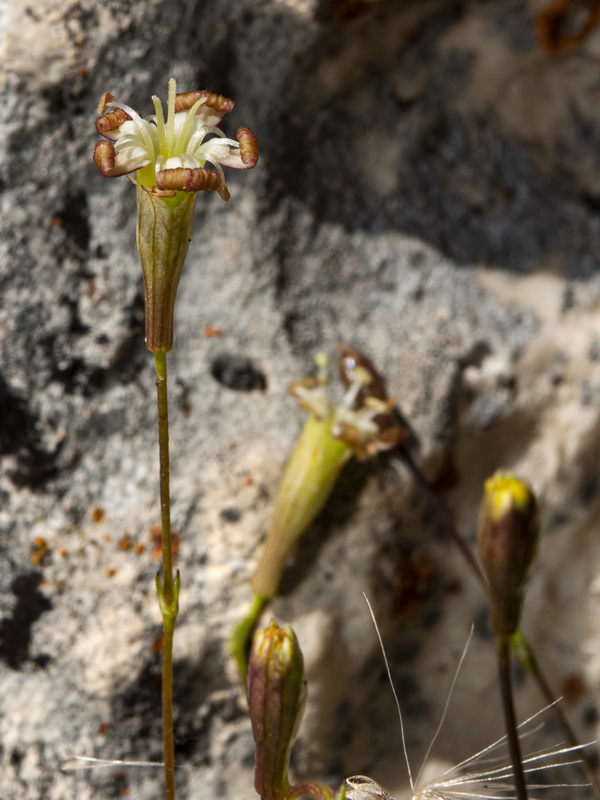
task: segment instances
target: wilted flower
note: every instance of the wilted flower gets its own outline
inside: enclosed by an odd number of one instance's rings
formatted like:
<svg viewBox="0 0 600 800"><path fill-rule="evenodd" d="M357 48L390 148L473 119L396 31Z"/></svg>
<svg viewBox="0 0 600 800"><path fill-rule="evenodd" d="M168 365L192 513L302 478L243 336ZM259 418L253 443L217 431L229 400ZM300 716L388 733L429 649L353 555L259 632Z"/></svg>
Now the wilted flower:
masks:
<svg viewBox="0 0 600 800"><path fill-rule="evenodd" d="M260 561L252 581L254 593L268 598L275 595L290 549L315 518L326 502L344 465L354 456L362 461L383 450L391 449L406 437L406 431L402 426L388 422L395 402L387 396L383 399L364 391L367 384L367 378L358 372L348 383L347 390L340 404L332 403L329 396L328 359L323 352L315 357L318 368L318 376L294 382L289 390L297 399L300 406L310 412L283 474L275 501L269 530ZM342 354L352 351L343 350Z"/></svg>
<svg viewBox="0 0 600 800"><path fill-rule="evenodd" d="M166 352L172 348L173 313L177 288L190 241L196 191L215 189L225 201L230 197L222 166L244 169L254 168L258 159L257 139L247 127L239 127L236 140L228 138L216 125L234 106L233 101L205 90L176 94L176 80L170 79L166 120L160 99L153 97L155 115L144 119L128 105L116 101L112 94L106 92L99 103L96 128L107 140L96 145L92 159L104 176L111 178L129 174L136 185L138 206L137 239L144 274L146 313L146 344L153 352Z"/></svg>

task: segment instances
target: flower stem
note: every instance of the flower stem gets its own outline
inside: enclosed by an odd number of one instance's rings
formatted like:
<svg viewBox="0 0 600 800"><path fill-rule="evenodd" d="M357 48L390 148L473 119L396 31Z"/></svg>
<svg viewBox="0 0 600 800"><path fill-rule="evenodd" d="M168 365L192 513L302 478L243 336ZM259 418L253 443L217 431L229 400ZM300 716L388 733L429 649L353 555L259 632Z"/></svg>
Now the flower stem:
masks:
<svg viewBox="0 0 600 800"><path fill-rule="evenodd" d="M527 800L528 796L523 769L521 751L515 715L512 686L511 665L510 666L511 652L510 636L501 635L497 637L498 657L498 671L502 702L505 720L505 724L508 748L513 768L513 774L517 800Z"/></svg>
<svg viewBox="0 0 600 800"><path fill-rule="evenodd" d="M236 662L240 675L243 686L246 687L249 654L253 635L256 629L261 613L268 602L270 598L260 595L254 595L250 609L246 617L236 625L229 639L229 650Z"/></svg>
<svg viewBox="0 0 600 800"><path fill-rule="evenodd" d="M165 777L165 800L175 800L175 766L172 700L173 688L173 664L172 660L174 632L178 611L179 575L173 576L171 523L170 516L170 475L167 364L166 352L154 352L156 375L158 422L162 548L162 576L157 574L156 583L157 592L163 623L162 676L162 702L163 754Z"/></svg>
<svg viewBox="0 0 600 800"><path fill-rule="evenodd" d="M399 456L411 473L423 492L429 504L450 537L458 546L474 575L487 594L487 585L483 574L466 541L454 524L447 508L433 491L431 485L405 445L398 449ZM511 645L518 658L533 677L546 701L552 708L570 746L580 748L581 744L575 734L572 727L562 709L561 704L556 702L557 696L552 690L540 666L532 646L520 629L511 638ZM593 763L583 749L579 749L577 754L591 784L596 798L600 800L600 779Z"/></svg>
<svg viewBox="0 0 600 800"><path fill-rule="evenodd" d="M571 747L582 748L563 710L560 703L556 704L556 696L552 690L548 681L539 664L533 647L520 628L512 637L511 643L514 651L525 667L534 677L548 704L553 704L554 711L562 728L568 743ZM595 797L600 799L600 781L593 763L583 749L578 749L576 754L580 761L593 790Z"/></svg>
<svg viewBox="0 0 600 800"><path fill-rule="evenodd" d="M454 524L447 508L434 492L428 480L405 445L401 445L398 449L399 456L411 473L424 494L429 504L452 540L461 552L483 589L487 592L487 584L481 569L469 546Z"/></svg>

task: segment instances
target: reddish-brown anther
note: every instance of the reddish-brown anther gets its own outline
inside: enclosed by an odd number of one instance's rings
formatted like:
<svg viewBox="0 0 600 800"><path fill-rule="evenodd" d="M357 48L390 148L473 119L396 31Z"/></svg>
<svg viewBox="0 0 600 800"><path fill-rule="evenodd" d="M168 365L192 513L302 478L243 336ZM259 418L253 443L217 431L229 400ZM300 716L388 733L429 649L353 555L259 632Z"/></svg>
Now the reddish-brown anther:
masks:
<svg viewBox="0 0 600 800"><path fill-rule="evenodd" d="M204 190L218 190L221 183L220 175L214 171L201 168L183 168L178 168L168 169L157 172L157 188L160 190L170 190L192 192Z"/></svg>
<svg viewBox="0 0 600 800"><path fill-rule="evenodd" d="M119 108L117 108L97 118L96 123L96 128L99 134L109 139L114 139L118 138L117 132L122 124L126 121L131 119L131 115Z"/></svg>
<svg viewBox="0 0 600 800"><path fill-rule="evenodd" d="M258 140L252 131L247 127L240 127L237 132L237 137L240 147L240 156L243 164L250 168L254 167L258 161Z"/></svg>
<svg viewBox="0 0 600 800"><path fill-rule="evenodd" d="M368 397L387 402L388 396L385 381L383 377L377 370L369 358L360 352L340 344L339 349L340 353L338 364L339 375L346 389L357 383L362 386L356 397L357 404L362 405Z"/></svg>

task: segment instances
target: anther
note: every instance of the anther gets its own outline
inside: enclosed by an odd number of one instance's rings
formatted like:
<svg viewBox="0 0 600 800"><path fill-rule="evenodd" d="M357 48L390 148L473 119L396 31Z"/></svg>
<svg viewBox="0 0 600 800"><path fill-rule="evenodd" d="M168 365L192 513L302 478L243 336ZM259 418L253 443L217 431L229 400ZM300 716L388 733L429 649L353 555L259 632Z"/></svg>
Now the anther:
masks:
<svg viewBox="0 0 600 800"><path fill-rule="evenodd" d="M338 362L339 373L344 386L348 388L358 382L363 386L358 400L361 405L368 396L385 401L388 397L384 379L371 362L365 355L344 345L339 345L340 355Z"/></svg>

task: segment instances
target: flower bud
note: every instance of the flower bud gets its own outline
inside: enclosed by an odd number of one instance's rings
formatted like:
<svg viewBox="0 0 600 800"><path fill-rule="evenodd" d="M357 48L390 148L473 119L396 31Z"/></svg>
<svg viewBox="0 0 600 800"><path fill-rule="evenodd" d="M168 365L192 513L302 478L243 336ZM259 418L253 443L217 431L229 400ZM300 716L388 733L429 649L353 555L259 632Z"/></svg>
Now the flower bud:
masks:
<svg viewBox="0 0 600 800"><path fill-rule="evenodd" d="M499 471L486 481L480 515L477 541L479 556L488 580L490 611L490 624L495 634L501 636L514 634L519 626L526 580L537 549L539 530L538 507L536 499L530 486L509 472Z"/></svg>
<svg viewBox="0 0 600 800"><path fill-rule="evenodd" d="M266 629L258 629L254 635L248 669L248 704L256 750L254 787L263 800L278 800L290 790L288 771L291 750L303 714L306 696L306 683L304 676L303 657L296 637L290 626L279 627L273 620Z"/></svg>

